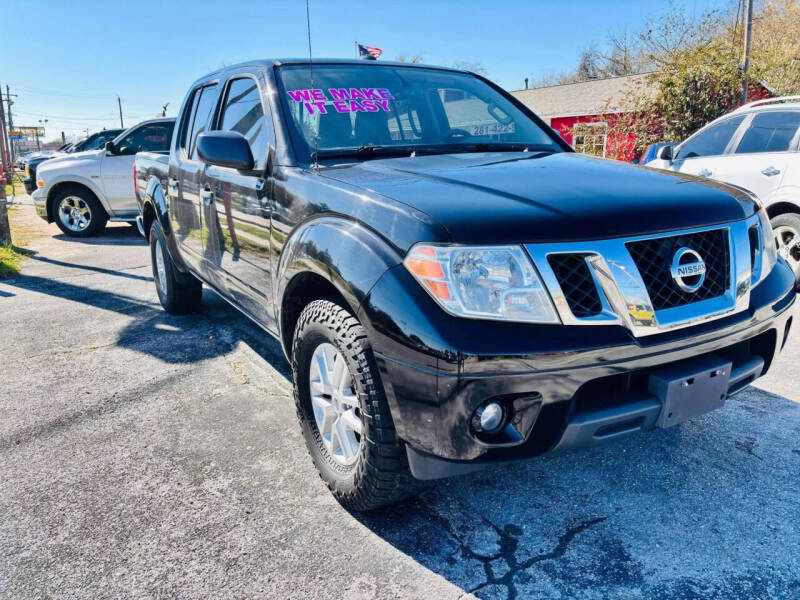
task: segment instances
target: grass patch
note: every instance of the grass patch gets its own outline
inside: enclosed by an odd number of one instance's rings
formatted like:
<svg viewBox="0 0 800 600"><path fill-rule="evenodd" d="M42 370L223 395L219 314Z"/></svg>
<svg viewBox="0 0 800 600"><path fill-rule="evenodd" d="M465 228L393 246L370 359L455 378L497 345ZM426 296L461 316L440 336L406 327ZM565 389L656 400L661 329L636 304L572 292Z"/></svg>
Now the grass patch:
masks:
<svg viewBox="0 0 800 600"><path fill-rule="evenodd" d="M19 273L21 264L27 252L12 245L7 246L0 246L0 279L3 279L14 276Z"/></svg>

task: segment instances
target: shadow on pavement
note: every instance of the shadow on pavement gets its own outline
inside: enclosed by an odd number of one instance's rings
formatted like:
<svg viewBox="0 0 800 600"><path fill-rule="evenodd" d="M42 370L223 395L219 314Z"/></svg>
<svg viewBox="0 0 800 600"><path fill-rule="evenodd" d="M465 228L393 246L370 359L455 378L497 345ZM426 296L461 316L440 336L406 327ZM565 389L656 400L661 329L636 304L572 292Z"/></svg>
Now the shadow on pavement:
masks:
<svg viewBox="0 0 800 600"><path fill-rule="evenodd" d="M143 246L147 244L146 240L140 235L136 227L125 223L114 223L108 225L105 229L102 235L84 238L74 237L61 233L52 236L53 238L64 242L85 244L90 245L105 245L111 243L115 245L132 245Z"/></svg>

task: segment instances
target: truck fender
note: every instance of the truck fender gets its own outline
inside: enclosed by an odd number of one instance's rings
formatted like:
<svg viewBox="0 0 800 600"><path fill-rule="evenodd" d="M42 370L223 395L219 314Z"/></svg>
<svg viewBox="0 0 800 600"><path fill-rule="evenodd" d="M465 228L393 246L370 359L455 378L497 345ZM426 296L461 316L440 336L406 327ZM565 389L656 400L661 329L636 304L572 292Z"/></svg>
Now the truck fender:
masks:
<svg viewBox="0 0 800 600"><path fill-rule="evenodd" d="M47 195L47 205L48 215L52 218L50 214L51 208L51 203L54 196L54 192L66 185L74 184L85 187L93 193L103 207L109 217L113 215L102 191L95 181L90 178L74 174L57 175L49 184L49 189Z"/></svg>
<svg viewBox="0 0 800 600"><path fill-rule="evenodd" d="M168 204L160 181L156 176L151 176L146 188L141 210L145 235L149 237L149 232L153 219L157 219L162 229L170 257L177 268L179 277L190 272L183 260L171 229ZM148 214L152 209L152 215Z"/></svg>
<svg viewBox="0 0 800 600"><path fill-rule="evenodd" d="M402 262L402 257L372 230L354 221L341 217L326 216L310 220L297 228L283 246L275 273L274 282L276 315L284 345L291 342L284 337L283 308L289 299L285 294L293 289L292 282L300 275L311 273L324 279L332 285L345 300L353 314L358 314L360 305L372 287L388 269Z"/></svg>

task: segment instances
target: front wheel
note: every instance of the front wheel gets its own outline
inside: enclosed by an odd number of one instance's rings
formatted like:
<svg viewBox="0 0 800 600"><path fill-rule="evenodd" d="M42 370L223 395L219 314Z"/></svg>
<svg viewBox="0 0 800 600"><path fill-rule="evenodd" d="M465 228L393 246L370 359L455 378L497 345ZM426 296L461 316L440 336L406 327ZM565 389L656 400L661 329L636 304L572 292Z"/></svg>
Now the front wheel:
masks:
<svg viewBox="0 0 800 600"><path fill-rule="evenodd" d="M53 200L53 210L57 226L67 235L73 237L88 237L100 234L104 230L107 220L105 211L95 196L87 190L75 187L68 187L59 192Z"/></svg>
<svg viewBox="0 0 800 600"><path fill-rule="evenodd" d="M783 257L794 272L798 289L800 289L800 215L792 213L787 213L775 216L771 221L777 249L779 253Z"/></svg>
<svg viewBox="0 0 800 600"><path fill-rule="evenodd" d="M349 311L329 300L317 300L307 305L300 315L293 339L292 364L296 408L308 450L320 475L339 502L349 509L364 511L381 507L404 499L417 491L418 484L409 471L404 447L396 434L371 347L364 328Z"/></svg>

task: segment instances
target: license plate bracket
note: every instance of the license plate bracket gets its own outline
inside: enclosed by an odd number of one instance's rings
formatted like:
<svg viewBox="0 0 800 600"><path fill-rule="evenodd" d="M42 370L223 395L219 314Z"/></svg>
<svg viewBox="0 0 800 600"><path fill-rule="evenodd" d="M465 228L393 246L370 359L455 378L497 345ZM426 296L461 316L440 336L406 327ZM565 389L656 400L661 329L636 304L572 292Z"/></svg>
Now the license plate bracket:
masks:
<svg viewBox="0 0 800 600"><path fill-rule="evenodd" d="M732 367L732 362L712 354L680 362L651 373L649 380L649 392L660 400L662 408L655 425L662 428L670 427L723 406L727 395Z"/></svg>

